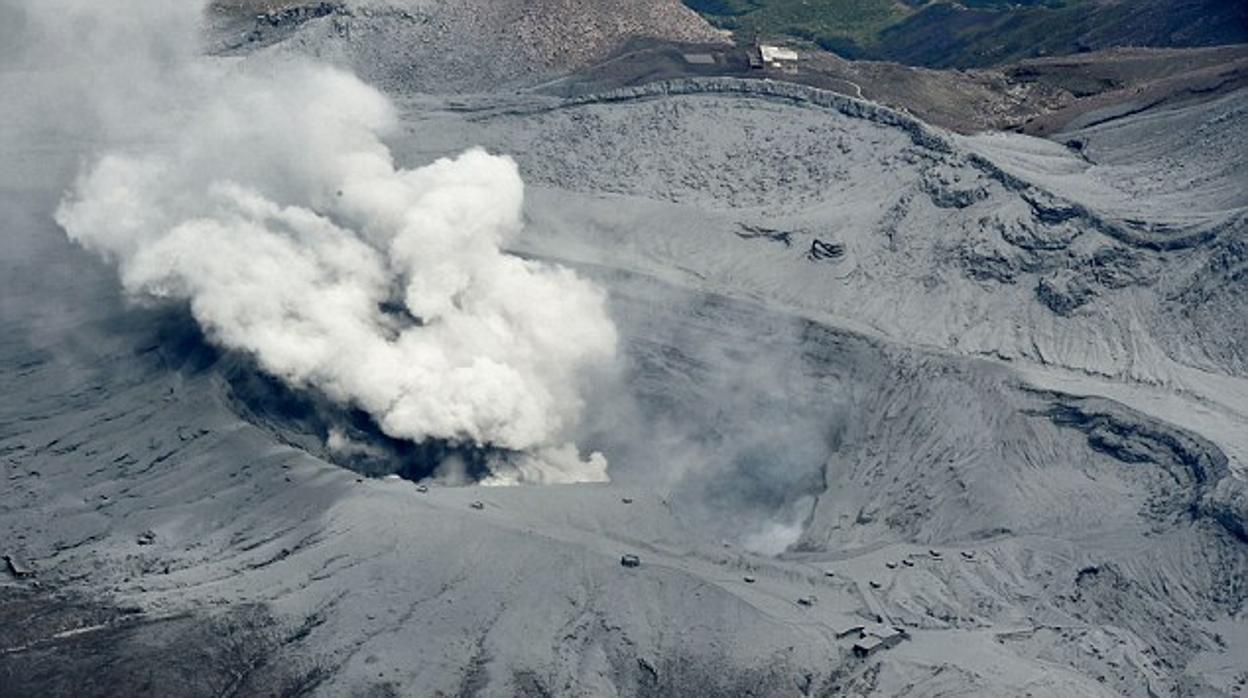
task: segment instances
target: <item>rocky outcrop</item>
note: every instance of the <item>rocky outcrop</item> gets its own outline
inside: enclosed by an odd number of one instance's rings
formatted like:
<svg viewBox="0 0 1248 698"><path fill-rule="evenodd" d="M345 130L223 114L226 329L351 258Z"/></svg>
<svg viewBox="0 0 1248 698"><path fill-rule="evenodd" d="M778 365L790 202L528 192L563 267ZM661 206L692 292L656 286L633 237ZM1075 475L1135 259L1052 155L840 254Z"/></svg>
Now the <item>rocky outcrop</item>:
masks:
<svg viewBox="0 0 1248 698"><path fill-rule="evenodd" d="M836 110L844 115L898 128L907 134L915 144L940 153L951 153L955 150L950 140L941 132L910 116L876 103L850 97L833 92L788 82L722 77L707 78L687 78L662 81L571 99L570 104L622 102L686 94L712 94L737 95L769 99L776 99Z"/></svg>
<svg viewBox="0 0 1248 698"><path fill-rule="evenodd" d="M1248 484L1231 474L1226 456L1217 445L1198 435L1142 414L1104 398L1056 396L1048 415L1058 425L1073 428L1085 433L1091 447L1124 463L1157 465L1162 468L1188 491L1188 512L1194 517L1209 517L1242 541L1248 544Z"/></svg>
<svg viewBox="0 0 1248 698"><path fill-rule="evenodd" d="M986 186L981 182L973 180L965 182L962 174L951 168L943 167L933 167L926 170L921 181L921 188L938 208L948 208L963 209L988 197L989 193Z"/></svg>
<svg viewBox="0 0 1248 698"><path fill-rule="evenodd" d="M834 261L842 257L845 252L844 246L837 243L830 243L822 241L818 239L813 239L807 254L807 258L811 261Z"/></svg>

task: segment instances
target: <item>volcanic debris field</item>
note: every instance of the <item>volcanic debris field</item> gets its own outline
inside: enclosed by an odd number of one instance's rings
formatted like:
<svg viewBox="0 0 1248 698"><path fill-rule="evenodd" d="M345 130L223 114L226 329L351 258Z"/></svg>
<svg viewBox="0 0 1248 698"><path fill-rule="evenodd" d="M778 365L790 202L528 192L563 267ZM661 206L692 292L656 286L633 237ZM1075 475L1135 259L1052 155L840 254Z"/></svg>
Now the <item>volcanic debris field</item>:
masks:
<svg viewBox="0 0 1248 698"><path fill-rule="evenodd" d="M322 389L287 384L195 323L187 303L133 303L112 265L71 242L52 216L82 166L83 143L34 127L19 107L0 105L0 163L0 477L0 543L7 567L0 594L0 696L790 696L897 695L1086 696L1245 695L1248 683L1248 90L1082 120L1045 139L1010 133L957 134L877 103L790 82L726 76L676 76L556 95L547 81L615 51L612 36L676 27L672 42L715 42L719 36L682 6L655 0L556 67L527 55L488 56L451 50L488 26L441 3L381 4L216 15L208 25L213 61L279 67L298 54L358 68L395 102L397 120L383 137L397 164L412 170L475 147L513 158L524 185L522 226L505 244L506 255L569 269L601 290L619 341L616 364L585 393L577 446L606 455L611 482L485 488L498 448L444 437L413 444ZM372 30L428 53L382 62ZM23 89L43 73L4 68L0 94ZM439 69L453 72L456 84L424 88Z"/></svg>

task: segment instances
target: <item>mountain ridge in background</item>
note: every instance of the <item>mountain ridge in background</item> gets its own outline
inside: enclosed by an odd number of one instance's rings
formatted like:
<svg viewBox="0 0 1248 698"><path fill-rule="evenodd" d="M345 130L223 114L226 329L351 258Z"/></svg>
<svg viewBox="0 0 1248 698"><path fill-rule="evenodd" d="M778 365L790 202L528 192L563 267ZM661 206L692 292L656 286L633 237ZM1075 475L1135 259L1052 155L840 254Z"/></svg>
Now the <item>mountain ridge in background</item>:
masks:
<svg viewBox="0 0 1248 698"><path fill-rule="evenodd" d="M787 38L807 42L848 58L897 61L905 64L941 68L986 67L1037 56L1062 55L1119 47L1198 47L1248 42L1248 5L1224 0L1066 0L1015 2L976 0L972 2L896 2L884 0L686 0L689 5L718 26L735 31L741 40Z"/></svg>

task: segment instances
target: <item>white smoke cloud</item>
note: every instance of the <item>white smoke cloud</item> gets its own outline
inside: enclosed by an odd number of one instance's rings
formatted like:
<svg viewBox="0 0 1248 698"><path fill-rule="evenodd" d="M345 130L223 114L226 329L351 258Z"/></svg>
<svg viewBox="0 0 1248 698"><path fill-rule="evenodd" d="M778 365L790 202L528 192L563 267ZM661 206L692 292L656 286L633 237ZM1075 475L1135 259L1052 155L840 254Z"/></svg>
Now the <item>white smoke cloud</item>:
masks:
<svg viewBox="0 0 1248 698"><path fill-rule="evenodd" d="M352 457L369 457L380 458L385 456L384 451L370 444L353 440L343 429L336 427L330 427L325 442L326 447L333 453L341 456Z"/></svg>
<svg viewBox="0 0 1248 698"><path fill-rule="evenodd" d="M523 186L514 161L478 149L413 170L397 166L382 139L398 122L386 97L347 73L294 60L264 65L209 63L187 56L178 67L162 53L160 69L139 72L147 83L134 103L135 121L145 124L145 137L125 143L95 159L57 211L56 219L74 241L116 262L125 291L139 299L184 302L209 337L220 345L252 355L263 369L296 387L310 387L369 412L387 435L417 441L435 438L489 445L518 454L494 459L491 483L604 481L607 463L599 453L583 458L569 438L585 407L579 390L585 371L612 361L617 340L602 291L565 268L520 259L502 250L521 225ZM105 101L114 120L117 102L114 94Z"/></svg>

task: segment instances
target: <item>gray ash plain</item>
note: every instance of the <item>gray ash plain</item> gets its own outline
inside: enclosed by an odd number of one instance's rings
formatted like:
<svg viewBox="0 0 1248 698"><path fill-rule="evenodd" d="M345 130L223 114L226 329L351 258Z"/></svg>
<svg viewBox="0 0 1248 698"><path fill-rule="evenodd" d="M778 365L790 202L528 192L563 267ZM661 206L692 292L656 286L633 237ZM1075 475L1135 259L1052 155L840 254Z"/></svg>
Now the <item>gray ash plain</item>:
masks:
<svg viewBox="0 0 1248 698"><path fill-rule="evenodd" d="M418 486L456 446L397 442L318 394L281 387L245 358L207 344L182 307L143 308L124 302L112 268L71 244L50 216L79 163L82 148L59 137L1 139L0 210L6 245L0 265L0 443L2 551L35 572L0 584L0 695L721 696L943 695L1054 696L1240 695L1248 691L1248 353L1248 201L1244 199L1248 91L1074 123L1048 140L1002 133L959 135L874 103L783 81L669 75L553 94L545 73L530 86L440 95L388 83L403 120L386 142L408 168L479 145L514 158L526 183L525 226L510 252L570 266L605 289L621 341L621 366L588 395L582 444L608 454L612 483L538 487ZM326 40L328 16L303 23L244 61ZM332 426L365 446L345 454L326 443Z"/></svg>

